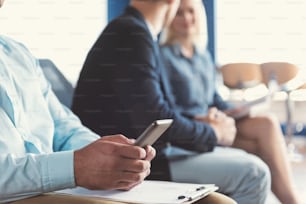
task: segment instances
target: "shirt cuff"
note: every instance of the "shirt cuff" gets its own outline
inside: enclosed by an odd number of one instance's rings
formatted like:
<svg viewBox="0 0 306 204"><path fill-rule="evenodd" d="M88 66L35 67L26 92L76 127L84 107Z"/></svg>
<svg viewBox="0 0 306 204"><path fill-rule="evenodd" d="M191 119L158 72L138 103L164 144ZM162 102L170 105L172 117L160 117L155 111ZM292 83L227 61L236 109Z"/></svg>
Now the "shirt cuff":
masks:
<svg viewBox="0 0 306 204"><path fill-rule="evenodd" d="M74 163L73 161L74 155L73 151L64 151L62 152L55 152L50 154L44 155L47 157L43 159L42 160L41 166L42 170L42 180L43 192L47 192L69 188L75 187L74 170Z"/></svg>

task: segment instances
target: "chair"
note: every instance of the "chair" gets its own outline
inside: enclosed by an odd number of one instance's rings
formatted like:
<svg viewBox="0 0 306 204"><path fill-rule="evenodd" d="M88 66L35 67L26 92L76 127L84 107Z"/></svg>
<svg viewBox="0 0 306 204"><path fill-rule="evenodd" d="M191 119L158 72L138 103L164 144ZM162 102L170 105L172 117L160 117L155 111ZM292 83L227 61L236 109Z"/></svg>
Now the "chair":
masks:
<svg viewBox="0 0 306 204"><path fill-rule="evenodd" d="M253 63L231 63L229 64L223 65L220 70L221 70L224 82L224 84L228 87L232 89L241 89L253 87L261 83L262 80L261 77L260 65Z"/></svg>
<svg viewBox="0 0 306 204"><path fill-rule="evenodd" d="M39 63L42 69L45 76L50 83L55 94L58 98L60 102L69 108L71 107L74 89L72 85L59 70L56 66L51 60L47 59L39 59Z"/></svg>
<svg viewBox="0 0 306 204"><path fill-rule="evenodd" d="M292 140L294 133L293 123L292 116L293 116L294 104L291 98L291 92L305 85L305 81L301 80L299 77L299 69L296 65L286 62L268 62L261 64L261 66L263 83L267 86L269 90L273 93L276 91L284 91L287 96L285 102L286 115L286 119L285 124L286 122L285 134L288 140L288 149L290 156L292 160L298 161L302 159L302 155L299 155L296 151L294 144L293 145ZM272 85L277 84L277 89Z"/></svg>
<svg viewBox="0 0 306 204"><path fill-rule="evenodd" d="M252 100L257 98L259 93L259 97L261 97L261 88L264 88L266 90L264 86L262 87L258 86L262 83L262 77L260 68L259 64L251 63L229 63L221 66L219 70L221 71L224 85L230 89L229 96L230 101Z"/></svg>
<svg viewBox="0 0 306 204"><path fill-rule="evenodd" d="M291 91L297 88L303 84L297 84L296 78L299 71L298 67L296 65L286 62L268 62L260 65L262 74L262 79L263 83L269 86L271 80L275 80L280 87L279 88L284 91Z"/></svg>

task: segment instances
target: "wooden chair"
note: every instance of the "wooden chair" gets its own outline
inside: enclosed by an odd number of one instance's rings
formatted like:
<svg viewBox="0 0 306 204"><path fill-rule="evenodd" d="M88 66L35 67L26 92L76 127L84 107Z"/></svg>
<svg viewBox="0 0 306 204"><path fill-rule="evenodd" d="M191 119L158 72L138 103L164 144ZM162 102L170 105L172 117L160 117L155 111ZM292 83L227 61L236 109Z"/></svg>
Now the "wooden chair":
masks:
<svg viewBox="0 0 306 204"><path fill-rule="evenodd" d="M223 65L219 69L222 74L223 82L225 86L229 89L228 96L228 100L233 102L242 101L247 101L255 99L260 96L261 93L257 92L263 88L266 92L265 86L259 86L262 82L262 77L260 68L259 64L251 63L244 63L231 63ZM256 93L254 96L254 92Z"/></svg>
<svg viewBox="0 0 306 204"><path fill-rule="evenodd" d="M231 89L243 89L253 87L261 83L262 79L261 71L260 68L259 64L251 63L232 63L224 65L220 68L223 78L224 84Z"/></svg>
<svg viewBox="0 0 306 204"><path fill-rule="evenodd" d="M291 92L301 87L305 86L305 81L301 80L299 76L299 69L296 65L286 62L268 62L260 65L261 67L263 83L269 88L271 92L278 91L284 91L287 95L285 102L286 118L286 122L285 120L286 126L285 135L287 136L288 148L289 154L292 160L298 161L302 159L302 156L297 153L293 143L292 144L292 139L294 134L293 119L294 104L291 98ZM271 85L273 81L278 85L277 90L274 90L275 87L272 87Z"/></svg>
<svg viewBox="0 0 306 204"><path fill-rule="evenodd" d="M280 87L279 88L284 91L291 91L303 85L304 84L298 84L298 82L294 83L294 81L298 78L296 78L299 71L299 69L296 65L286 62L268 62L260 65L262 74L262 82L268 86L270 85L271 80L275 80ZM292 84L291 86L289 85Z"/></svg>

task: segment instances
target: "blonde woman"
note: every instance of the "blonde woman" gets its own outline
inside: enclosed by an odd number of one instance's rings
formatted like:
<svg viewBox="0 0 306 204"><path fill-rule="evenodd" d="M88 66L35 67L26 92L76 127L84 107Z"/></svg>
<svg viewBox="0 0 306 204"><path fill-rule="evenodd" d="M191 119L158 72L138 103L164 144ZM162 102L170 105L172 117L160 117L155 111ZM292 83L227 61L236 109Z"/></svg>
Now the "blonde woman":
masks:
<svg viewBox="0 0 306 204"><path fill-rule="evenodd" d="M272 179L272 190L276 196L282 203L291 204L297 204L298 200L293 188L291 172L286 152L284 138L280 129L279 123L276 118L268 115L258 116L248 116L242 119L234 121L234 119L224 114L223 110L228 109L230 105L223 101L216 91L215 82L215 68L210 56L206 48L206 43L207 39L205 10L201 0L182 0L178 11L172 23L161 35L161 52L164 58L169 79L177 108L186 116L210 125L213 130L220 146L229 146L245 150L247 152L258 156L267 164L270 170ZM188 171L190 167L185 165L182 171ZM222 186L222 183L214 181L218 185ZM183 161L179 164L183 167Z"/></svg>

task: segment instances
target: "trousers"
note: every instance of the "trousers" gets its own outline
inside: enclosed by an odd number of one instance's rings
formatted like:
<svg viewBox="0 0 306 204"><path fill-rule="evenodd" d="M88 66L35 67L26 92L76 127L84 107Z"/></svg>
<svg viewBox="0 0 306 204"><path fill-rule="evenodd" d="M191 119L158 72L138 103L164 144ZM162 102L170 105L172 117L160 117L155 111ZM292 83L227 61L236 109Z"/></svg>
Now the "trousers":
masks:
<svg viewBox="0 0 306 204"><path fill-rule="evenodd" d="M271 189L271 175L268 166L260 159L256 156L239 149L224 147L216 147L213 152L205 153L197 153L180 149L173 150L168 154L176 156L170 157L169 162L170 173L172 181L179 182L202 183L206 184L210 183L215 184L219 187L219 192L220 192L234 199L238 204L264 204Z"/></svg>

